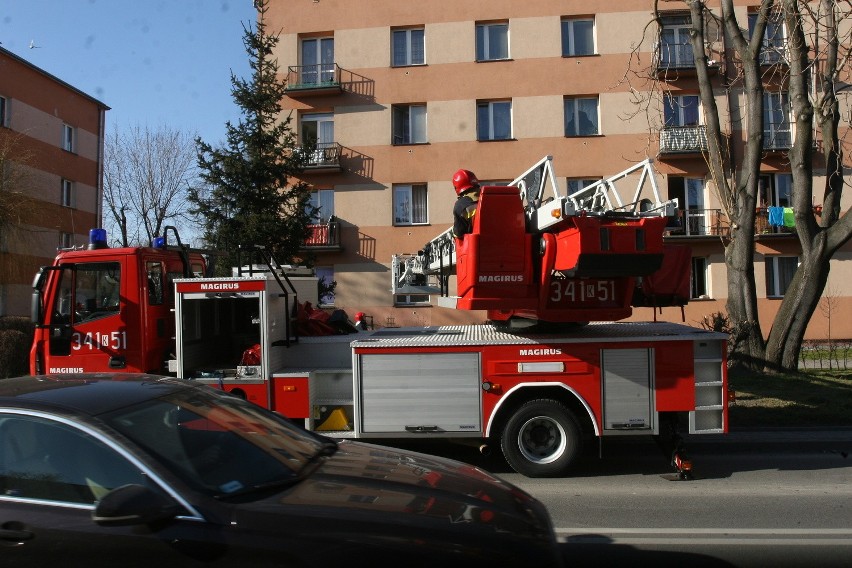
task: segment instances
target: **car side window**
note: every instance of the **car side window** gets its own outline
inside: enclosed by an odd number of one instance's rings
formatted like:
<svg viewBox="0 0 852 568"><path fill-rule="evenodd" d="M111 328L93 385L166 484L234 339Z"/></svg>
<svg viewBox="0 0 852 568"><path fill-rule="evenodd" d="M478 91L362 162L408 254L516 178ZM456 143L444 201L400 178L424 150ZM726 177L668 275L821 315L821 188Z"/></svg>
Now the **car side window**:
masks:
<svg viewBox="0 0 852 568"><path fill-rule="evenodd" d="M39 417L19 415L0 415L0 494L1 498L22 498L85 504L92 504L112 489L129 483L144 484L147 480L141 471L116 451L92 436L68 425Z"/></svg>

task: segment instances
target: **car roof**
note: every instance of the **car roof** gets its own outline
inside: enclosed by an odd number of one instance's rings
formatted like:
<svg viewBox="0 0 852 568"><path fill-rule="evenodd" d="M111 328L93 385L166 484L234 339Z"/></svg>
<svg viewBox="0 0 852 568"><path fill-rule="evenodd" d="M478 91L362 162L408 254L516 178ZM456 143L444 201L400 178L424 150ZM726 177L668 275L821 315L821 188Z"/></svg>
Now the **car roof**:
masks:
<svg viewBox="0 0 852 568"><path fill-rule="evenodd" d="M80 374L33 376L24 376L0 380L0 406L34 408L61 408L90 415L95 415L160 397L182 389L192 388L196 385L185 380L155 375L124 373L84 373Z"/></svg>

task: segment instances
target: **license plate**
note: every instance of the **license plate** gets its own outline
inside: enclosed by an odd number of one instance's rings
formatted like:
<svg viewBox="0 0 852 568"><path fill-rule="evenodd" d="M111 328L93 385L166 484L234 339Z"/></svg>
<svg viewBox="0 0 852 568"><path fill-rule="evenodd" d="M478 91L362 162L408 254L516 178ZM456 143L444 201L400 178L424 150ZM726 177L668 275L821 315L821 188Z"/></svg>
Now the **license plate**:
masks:
<svg viewBox="0 0 852 568"><path fill-rule="evenodd" d="M621 286L618 286L615 280L579 279L553 279L551 283L551 292L549 298L550 304L593 305L620 304L620 294Z"/></svg>

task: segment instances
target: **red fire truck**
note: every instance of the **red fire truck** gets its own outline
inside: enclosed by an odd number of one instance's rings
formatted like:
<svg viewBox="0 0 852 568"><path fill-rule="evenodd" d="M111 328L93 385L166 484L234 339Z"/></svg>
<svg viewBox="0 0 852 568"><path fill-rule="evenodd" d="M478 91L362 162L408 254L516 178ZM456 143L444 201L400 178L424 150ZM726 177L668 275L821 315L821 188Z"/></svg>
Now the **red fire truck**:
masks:
<svg viewBox="0 0 852 568"><path fill-rule="evenodd" d="M499 446L509 465L527 476L562 476L571 470L585 441L620 436L657 436L671 441L672 463L684 478L691 468L679 445L678 432L722 433L728 430L725 335L680 324L614 322L629 316L634 305L670 305L684 302L682 250L662 246L662 233L672 213L671 204L638 192L625 203L613 193L614 182L635 172L612 177L579 194L543 198L540 189L547 180L554 182L548 157L508 187L483 187L472 233L456 243L441 235L416 254L394 259L392 273L399 290L439 290L445 304L462 309L487 310L491 324L384 329L367 332L321 336L298 335L299 296L316 302L316 277L294 275L280 265L223 278L195 277L204 270L184 249L115 249L113 258L103 249L62 253L37 279L33 310L39 327L31 358L34 372L96 371L111 368L152 371L167 361L169 371L178 377L203 382L277 411L315 431L339 438L392 439L444 439ZM77 290L94 269L118 264L123 284L119 310L94 321L63 307L65 289ZM170 323L151 319L148 263L159 262L164 287L173 276L175 357L153 346L139 346L141 336L162 325L161 338L171 333ZM634 177L648 181L645 169ZM149 360L139 353L157 350ZM448 295L453 280L458 294ZM171 253L175 265L162 259Z"/></svg>

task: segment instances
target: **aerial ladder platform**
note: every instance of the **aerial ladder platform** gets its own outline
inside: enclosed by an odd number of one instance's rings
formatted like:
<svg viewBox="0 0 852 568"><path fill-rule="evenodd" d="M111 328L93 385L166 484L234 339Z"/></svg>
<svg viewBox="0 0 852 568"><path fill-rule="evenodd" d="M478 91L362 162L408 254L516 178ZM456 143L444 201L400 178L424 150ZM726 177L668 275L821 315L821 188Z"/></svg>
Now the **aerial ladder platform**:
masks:
<svg viewBox="0 0 852 568"><path fill-rule="evenodd" d="M615 321L630 317L634 305L683 305L688 298L690 259L689 248L663 244L663 235L678 213L677 199L662 200L650 159L644 160L615 175L594 182L573 193L563 195L554 172L552 155L544 157L506 186L482 186L472 232L461 239L453 238L451 227L424 245L416 254L395 254L392 260L393 294L436 294L440 306L470 310L487 310L489 319L496 322L517 318L555 322ZM455 294L450 291L452 277L455 281Z"/></svg>

